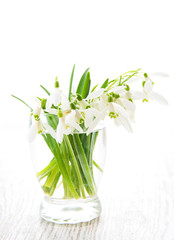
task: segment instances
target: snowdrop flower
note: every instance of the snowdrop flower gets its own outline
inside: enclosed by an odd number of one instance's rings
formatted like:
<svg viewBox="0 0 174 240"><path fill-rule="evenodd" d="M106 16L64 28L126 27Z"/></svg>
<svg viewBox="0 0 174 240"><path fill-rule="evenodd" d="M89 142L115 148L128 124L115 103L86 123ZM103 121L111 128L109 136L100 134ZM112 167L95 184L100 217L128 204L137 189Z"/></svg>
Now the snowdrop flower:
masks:
<svg viewBox="0 0 174 240"><path fill-rule="evenodd" d="M84 118L84 124L87 129L87 130L86 134L88 135L89 133L93 131L100 121L104 119L105 115L105 111L101 111L101 112L94 108L90 107L90 108L83 110Z"/></svg>
<svg viewBox="0 0 174 240"><path fill-rule="evenodd" d="M80 126L79 124L80 120L82 117L79 111L73 109L68 112L65 112L63 117L63 113L62 112L62 117L58 118L60 119L57 129L57 141L60 143L62 143L64 134L67 135L74 133L75 129L76 130L80 132L83 132L83 130Z"/></svg>
<svg viewBox="0 0 174 240"><path fill-rule="evenodd" d="M124 108L118 104L114 102L109 102L107 110L109 114L110 117L113 118L114 118L114 123L119 126L119 125L123 125L123 126L128 132L132 132L132 128L130 124L128 114Z"/></svg>
<svg viewBox="0 0 174 240"><path fill-rule="evenodd" d="M56 77L55 82L55 86L54 91L48 98L46 104L46 111L50 113L50 114L54 114L57 115L57 110L53 108L52 109L52 105L56 107L61 103L62 95L62 91L59 87L59 83Z"/></svg>
<svg viewBox="0 0 174 240"><path fill-rule="evenodd" d="M134 98L137 99L142 99L142 101L149 101L151 99L156 100L156 101L165 105L167 105L168 104L165 98L161 95L153 91L153 88L154 84L151 79L150 79L146 73L144 74L145 78L145 81L143 81L143 92L138 92L138 91L133 93Z"/></svg>
<svg viewBox="0 0 174 240"><path fill-rule="evenodd" d="M42 122L40 119L41 110L42 110L41 106L41 102L37 99L36 98L37 105L34 111L33 112L33 118L34 118L31 126L29 131L28 138L29 142L35 141L33 140L36 138L37 134L44 133L49 134L54 138L56 139L57 138L56 133L52 127L47 123Z"/></svg>
<svg viewBox="0 0 174 240"><path fill-rule="evenodd" d="M116 102L122 106L127 112L129 115L130 120L134 121L134 116L135 110L136 108L131 96L130 92L128 92L123 96L118 98Z"/></svg>
<svg viewBox="0 0 174 240"><path fill-rule="evenodd" d="M40 120L41 106L40 101L37 99L36 98L37 105L34 111L33 112L33 116L34 118L31 126L29 130L28 138L29 142L31 142L36 138L37 134L41 133L43 132L43 128Z"/></svg>

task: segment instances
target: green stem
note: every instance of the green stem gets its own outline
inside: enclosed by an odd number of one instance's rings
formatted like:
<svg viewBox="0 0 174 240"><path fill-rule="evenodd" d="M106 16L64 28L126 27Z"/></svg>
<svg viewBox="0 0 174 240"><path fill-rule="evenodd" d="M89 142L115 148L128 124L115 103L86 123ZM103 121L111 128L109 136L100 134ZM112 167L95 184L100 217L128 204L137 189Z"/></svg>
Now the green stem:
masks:
<svg viewBox="0 0 174 240"><path fill-rule="evenodd" d="M67 171L63 160L60 151L59 147L55 139L50 136L52 135L48 134L42 134L47 144L54 156L56 160L57 165L60 170L61 173L69 188L69 189L74 197L75 199L79 198L79 196L75 189L75 187L73 183L72 183L70 179Z"/></svg>
<svg viewBox="0 0 174 240"><path fill-rule="evenodd" d="M78 165L74 152L69 139L68 136L64 135L64 137L66 141L71 155L73 162L76 173L79 181L80 187L82 194L83 198L87 197L85 195L85 193L82 179Z"/></svg>
<svg viewBox="0 0 174 240"><path fill-rule="evenodd" d="M47 167L46 167L35 175L38 177L39 181L49 174L49 173L53 168L56 164L55 159L54 157L50 162Z"/></svg>
<svg viewBox="0 0 174 240"><path fill-rule="evenodd" d="M74 134L73 137L76 150L82 169L87 181L88 185L90 188L93 194L94 192L95 194L95 189L92 176L88 163L86 157L83 147L78 134Z"/></svg>
<svg viewBox="0 0 174 240"><path fill-rule="evenodd" d="M103 171L101 167L93 160L93 163L96 168L101 172L103 173Z"/></svg>

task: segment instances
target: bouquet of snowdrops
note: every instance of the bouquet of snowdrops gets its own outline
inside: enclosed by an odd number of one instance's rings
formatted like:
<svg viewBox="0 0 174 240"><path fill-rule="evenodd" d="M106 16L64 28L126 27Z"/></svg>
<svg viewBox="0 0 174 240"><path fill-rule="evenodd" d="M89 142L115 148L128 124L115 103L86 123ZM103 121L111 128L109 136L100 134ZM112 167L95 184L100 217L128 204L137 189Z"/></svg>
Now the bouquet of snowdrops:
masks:
<svg viewBox="0 0 174 240"><path fill-rule="evenodd" d="M131 122L134 118L135 107L136 99L147 103L151 98L166 104L166 100L160 95L153 91L154 86L154 82L149 78L148 74L143 72L139 69L133 71L129 71L112 80L106 79L102 84L98 84L91 89L91 81L89 69L84 72L80 80L76 91L72 93L72 87L75 65L74 66L70 78L69 93L67 98L59 86L58 80L56 77L54 92L50 93L46 88L41 85L42 89L48 94L47 98L36 97L37 104L34 109L22 100L12 95L31 109L32 124L30 128L29 141L32 142L39 133L42 136L52 154L52 158L47 166L36 174L40 182L44 179L42 188L45 193L51 197L54 193L55 189L59 187L62 182L64 190L64 198L85 198L96 194L96 188L95 179L93 175L93 165L102 173L102 168L97 164L93 158L93 153L98 134L99 124L107 117L111 118L117 126L121 125L130 132L132 132ZM131 85L135 79L140 83L141 91L135 91ZM42 122L40 115L43 114L46 118L47 122Z"/></svg>

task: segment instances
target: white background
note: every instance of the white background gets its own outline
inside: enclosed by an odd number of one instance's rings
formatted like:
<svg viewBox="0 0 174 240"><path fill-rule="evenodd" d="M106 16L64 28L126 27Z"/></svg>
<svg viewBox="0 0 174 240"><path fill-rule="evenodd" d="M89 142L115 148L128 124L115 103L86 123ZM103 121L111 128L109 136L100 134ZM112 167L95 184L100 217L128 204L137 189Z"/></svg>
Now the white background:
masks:
<svg viewBox="0 0 174 240"><path fill-rule="evenodd" d="M103 82L107 77L113 78L126 71L141 67L146 72L165 72L171 76L165 79L155 79L156 91L160 92L169 102L169 106L165 107L154 103L142 104L137 106L136 121L133 134L126 133L122 128L118 129L112 123L108 127L108 149L106 175L112 181L116 175L120 182L117 187L127 185L127 177L136 182L136 174L150 174L152 166L157 163L159 158L165 158L169 157L173 160L174 129L173 125L174 119L173 101L174 75L173 61L174 51L174 37L173 30L174 18L172 0L147 0L97 1L93 0L83 1L58 1L18 0L14 1L2 0L0 5L0 92L1 116L0 120L2 145L1 154L5 160L15 161L18 157L29 159L26 136L26 129L28 125L28 112L25 106L10 97L11 93L27 101L35 95L45 96L39 85L42 84L50 90L53 86L55 76L58 76L62 88L67 91L71 71L74 63L76 64L75 78L77 83L81 75L86 68L90 66L93 85L99 82ZM107 174L113 170L113 174Z"/></svg>

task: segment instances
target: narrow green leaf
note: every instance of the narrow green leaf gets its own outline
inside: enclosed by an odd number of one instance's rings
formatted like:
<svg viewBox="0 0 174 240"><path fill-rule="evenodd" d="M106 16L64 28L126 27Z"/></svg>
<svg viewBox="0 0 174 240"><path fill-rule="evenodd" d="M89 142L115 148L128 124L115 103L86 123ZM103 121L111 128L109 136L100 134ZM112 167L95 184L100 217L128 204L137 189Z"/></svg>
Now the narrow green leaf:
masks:
<svg viewBox="0 0 174 240"><path fill-rule="evenodd" d="M13 95L10 95L20 101L24 104L29 108L30 108L31 112L32 111L34 110L25 102L19 98Z"/></svg>
<svg viewBox="0 0 174 240"><path fill-rule="evenodd" d="M81 94L82 98L86 98L88 96L90 89L91 80L90 79L90 72L88 72L86 76L85 83L84 81L83 89Z"/></svg>
<svg viewBox="0 0 174 240"><path fill-rule="evenodd" d="M94 86L91 91L92 92L97 88L99 84L98 84Z"/></svg>
<svg viewBox="0 0 174 240"><path fill-rule="evenodd" d="M69 90L69 101L71 97L72 92L71 94L71 92L73 79L74 76L75 64L74 64L71 75L70 79Z"/></svg>
<svg viewBox="0 0 174 240"><path fill-rule="evenodd" d="M106 88L108 86L109 82L109 78L108 77L102 85L101 88Z"/></svg>
<svg viewBox="0 0 174 240"><path fill-rule="evenodd" d="M46 88L41 85L40 86L49 96L50 94L50 93Z"/></svg>
<svg viewBox="0 0 174 240"><path fill-rule="evenodd" d="M89 70L89 68L87 68L83 74L79 82L76 92L77 93L81 95L82 94L83 88L86 78L87 74Z"/></svg>
<svg viewBox="0 0 174 240"><path fill-rule="evenodd" d="M101 172L103 173L103 171L101 167L93 160L93 163L96 168Z"/></svg>

